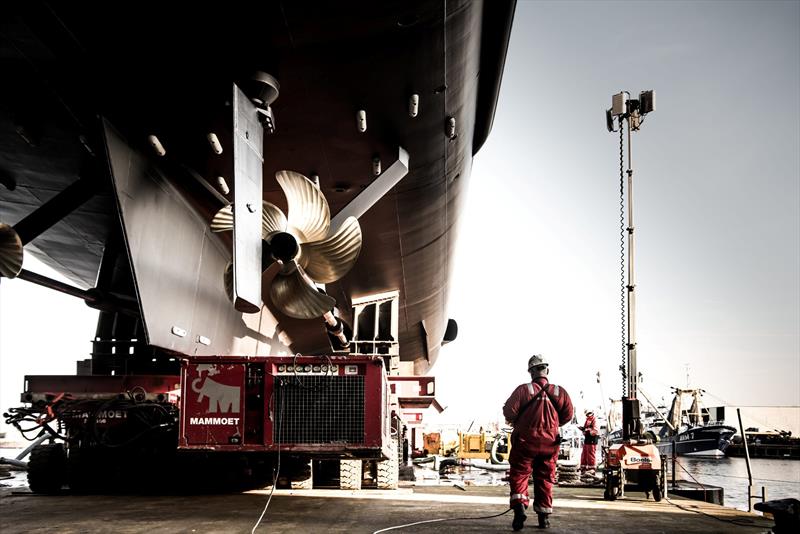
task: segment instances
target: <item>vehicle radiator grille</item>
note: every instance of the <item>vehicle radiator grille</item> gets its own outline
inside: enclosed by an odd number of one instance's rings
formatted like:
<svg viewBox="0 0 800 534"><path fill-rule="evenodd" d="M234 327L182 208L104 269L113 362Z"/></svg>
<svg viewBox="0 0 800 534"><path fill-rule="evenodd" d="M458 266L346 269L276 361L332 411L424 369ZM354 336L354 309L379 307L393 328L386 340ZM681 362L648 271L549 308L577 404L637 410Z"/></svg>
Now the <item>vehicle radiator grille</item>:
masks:
<svg viewBox="0 0 800 534"><path fill-rule="evenodd" d="M364 376L309 376L274 377L275 404L273 434L273 442L284 444L323 444L333 442L364 443Z"/></svg>

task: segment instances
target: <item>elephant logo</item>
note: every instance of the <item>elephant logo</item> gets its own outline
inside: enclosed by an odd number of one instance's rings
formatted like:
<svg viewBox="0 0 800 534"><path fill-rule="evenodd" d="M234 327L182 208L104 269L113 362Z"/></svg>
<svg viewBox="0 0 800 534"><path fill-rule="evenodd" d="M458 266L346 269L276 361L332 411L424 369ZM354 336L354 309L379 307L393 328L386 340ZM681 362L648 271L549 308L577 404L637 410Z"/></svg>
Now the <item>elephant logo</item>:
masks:
<svg viewBox="0 0 800 534"><path fill-rule="evenodd" d="M240 398L241 388L238 386L232 386L216 382L208 376L218 374L207 368L201 369L198 365L198 373L205 370L207 374L204 381L202 377L195 378L191 384L192 390L199 394L196 402L201 403L206 397L210 401L206 413L227 413L232 412L237 414L240 410Z"/></svg>

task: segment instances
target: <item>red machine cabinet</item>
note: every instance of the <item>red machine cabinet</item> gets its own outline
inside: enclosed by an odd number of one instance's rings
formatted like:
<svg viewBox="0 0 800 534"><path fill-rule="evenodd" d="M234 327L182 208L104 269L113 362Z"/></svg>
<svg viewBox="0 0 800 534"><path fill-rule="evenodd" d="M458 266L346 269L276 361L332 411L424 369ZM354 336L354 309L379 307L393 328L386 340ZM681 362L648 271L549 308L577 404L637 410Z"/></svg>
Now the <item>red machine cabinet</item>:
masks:
<svg viewBox="0 0 800 534"><path fill-rule="evenodd" d="M181 383L181 412L179 448L227 451L282 451L332 457L369 458L387 458L392 454L390 410L386 375L381 357L363 356L298 356L260 357L193 357L182 360Z"/></svg>

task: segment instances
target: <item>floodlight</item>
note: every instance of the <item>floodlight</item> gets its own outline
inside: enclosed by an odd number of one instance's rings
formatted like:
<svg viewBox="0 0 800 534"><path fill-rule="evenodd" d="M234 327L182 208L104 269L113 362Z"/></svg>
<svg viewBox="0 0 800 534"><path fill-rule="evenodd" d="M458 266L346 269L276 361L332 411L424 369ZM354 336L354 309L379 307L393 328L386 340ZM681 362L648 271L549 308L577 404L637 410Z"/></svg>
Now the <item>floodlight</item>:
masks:
<svg viewBox="0 0 800 534"><path fill-rule="evenodd" d="M655 110L655 94L653 90L650 90L641 92L639 97L640 105L640 113L643 115Z"/></svg>
<svg viewBox="0 0 800 534"><path fill-rule="evenodd" d="M619 116L623 115L627 113L628 92L621 92L612 96L612 103L611 114L615 116Z"/></svg>
<svg viewBox="0 0 800 534"><path fill-rule="evenodd" d="M611 109L607 109L606 112L606 122L607 128L609 132L614 132L615 130L614 125L614 121Z"/></svg>

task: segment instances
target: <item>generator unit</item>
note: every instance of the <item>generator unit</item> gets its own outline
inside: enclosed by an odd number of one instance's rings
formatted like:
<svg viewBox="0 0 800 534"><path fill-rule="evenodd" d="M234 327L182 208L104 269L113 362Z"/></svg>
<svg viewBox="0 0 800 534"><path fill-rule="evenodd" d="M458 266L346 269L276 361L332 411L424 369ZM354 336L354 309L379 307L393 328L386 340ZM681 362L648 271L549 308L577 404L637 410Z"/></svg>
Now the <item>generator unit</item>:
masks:
<svg viewBox="0 0 800 534"><path fill-rule="evenodd" d="M318 457L384 459L396 454L391 437L391 412L383 358L376 356L296 356L261 357L195 357L182 360L181 377L180 424L178 449L185 449L245 452L284 452Z"/></svg>
<svg viewBox="0 0 800 534"><path fill-rule="evenodd" d="M644 492L649 496L651 492L656 503L661 501L666 492L666 463L663 462L656 446L644 440L637 442L630 440L625 443L615 444L608 448L606 455L607 460L604 472L605 478L605 485L604 500L614 500L624 496L626 488Z"/></svg>

